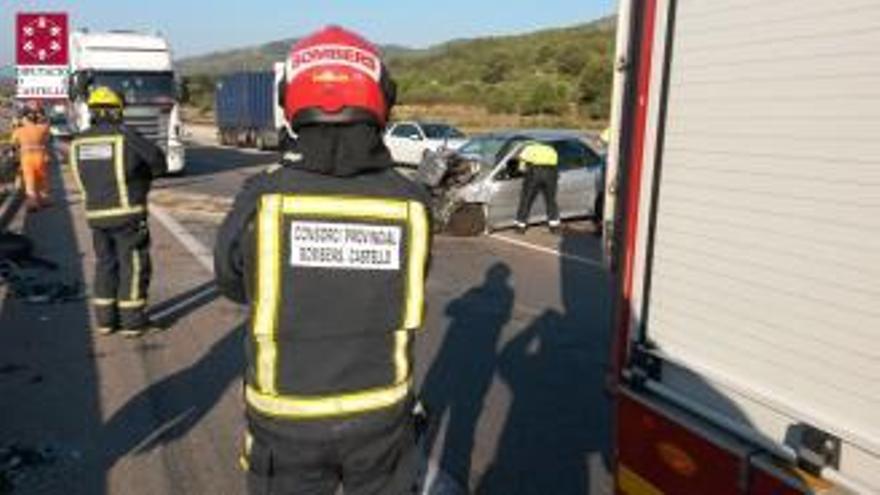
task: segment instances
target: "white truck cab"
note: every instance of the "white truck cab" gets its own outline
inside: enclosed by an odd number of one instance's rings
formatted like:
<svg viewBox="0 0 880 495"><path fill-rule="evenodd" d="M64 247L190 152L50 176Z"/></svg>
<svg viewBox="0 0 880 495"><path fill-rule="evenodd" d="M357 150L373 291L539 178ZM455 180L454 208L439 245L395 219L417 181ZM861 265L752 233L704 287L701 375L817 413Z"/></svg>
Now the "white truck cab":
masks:
<svg viewBox="0 0 880 495"><path fill-rule="evenodd" d="M70 90L71 126L76 133L90 126L90 114L86 103L90 90L98 86L108 86L122 96L126 104L124 112L124 124L158 145L167 154L168 172L175 175L184 171L185 155L181 138L183 133L180 110L182 92L175 78L171 48L163 36L126 31L114 31L103 33L78 31L71 34L70 44L71 60L71 79Z"/></svg>

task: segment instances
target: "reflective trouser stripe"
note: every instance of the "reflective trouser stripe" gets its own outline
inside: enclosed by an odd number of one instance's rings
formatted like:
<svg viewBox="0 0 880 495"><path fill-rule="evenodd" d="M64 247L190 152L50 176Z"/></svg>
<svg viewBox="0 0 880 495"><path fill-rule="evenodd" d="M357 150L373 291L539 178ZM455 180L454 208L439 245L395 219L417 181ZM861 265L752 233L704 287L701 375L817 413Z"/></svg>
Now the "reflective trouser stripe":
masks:
<svg viewBox="0 0 880 495"><path fill-rule="evenodd" d="M129 301L138 301L141 299L140 294L140 287L139 289L142 268L141 263L140 253L138 249L133 249L131 253L132 258L131 263L131 278L129 297Z"/></svg>
<svg viewBox="0 0 880 495"><path fill-rule="evenodd" d="M250 386L246 386L245 393L246 401L253 409L267 416L297 419L313 419L344 416L378 410L390 407L399 403L407 397L411 388L411 382L407 380L399 384L384 388L328 397L321 397L281 396L262 393Z"/></svg>
<svg viewBox="0 0 880 495"><path fill-rule="evenodd" d="M91 303L95 306L104 307L111 306L115 306L117 302L115 299L105 298L93 298Z"/></svg>
<svg viewBox="0 0 880 495"><path fill-rule="evenodd" d="M142 205L132 206L133 207L121 208L95 209L86 212L86 217L91 220L130 215L146 213L146 207Z"/></svg>
<svg viewBox="0 0 880 495"><path fill-rule="evenodd" d="M125 309L133 309L145 307L147 303L146 299L139 299L137 300L119 301L118 308Z"/></svg>
<svg viewBox="0 0 880 495"><path fill-rule="evenodd" d="M246 471L250 470L250 461L251 453L253 445L253 438L250 432L246 431L245 433L243 449L239 456L239 463L242 469Z"/></svg>

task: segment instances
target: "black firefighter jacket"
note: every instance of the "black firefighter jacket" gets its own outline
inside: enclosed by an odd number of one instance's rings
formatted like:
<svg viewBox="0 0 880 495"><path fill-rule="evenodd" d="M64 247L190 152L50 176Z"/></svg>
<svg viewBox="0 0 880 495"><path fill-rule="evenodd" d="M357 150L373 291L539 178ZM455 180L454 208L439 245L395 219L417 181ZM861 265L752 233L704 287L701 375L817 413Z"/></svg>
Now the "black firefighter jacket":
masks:
<svg viewBox="0 0 880 495"><path fill-rule="evenodd" d="M215 251L215 274L221 293L236 302L250 304L251 318L247 345L246 400L250 409L271 417L291 419L324 418L359 414L401 402L411 385L411 334L421 323L431 234L427 194L423 189L397 174L377 128L365 125L302 128L296 150L287 154L280 164L247 180L219 231Z"/></svg>
<svg viewBox="0 0 880 495"><path fill-rule="evenodd" d="M153 178L163 174L168 170L164 154L160 148L134 131L122 125L102 123L93 126L76 136L71 146L70 159L76 178L84 197L87 220L92 227L114 227L146 218L147 208L147 198Z"/></svg>

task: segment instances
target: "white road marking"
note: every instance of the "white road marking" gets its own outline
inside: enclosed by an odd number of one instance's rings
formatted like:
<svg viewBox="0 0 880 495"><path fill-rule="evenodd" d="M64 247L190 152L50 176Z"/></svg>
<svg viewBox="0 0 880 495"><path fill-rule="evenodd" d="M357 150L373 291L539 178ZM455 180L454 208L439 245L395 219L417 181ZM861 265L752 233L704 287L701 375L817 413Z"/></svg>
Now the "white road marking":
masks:
<svg viewBox="0 0 880 495"><path fill-rule="evenodd" d="M213 264L213 253L190 233L186 228L175 219L163 208L154 204L150 204L150 213L189 251L203 267L213 275L214 271Z"/></svg>
<svg viewBox="0 0 880 495"><path fill-rule="evenodd" d="M601 269L605 267L601 262L587 258L559 251L559 250L542 246L519 240L498 234L491 234L487 237L503 242L537 252L558 257L595 268Z"/></svg>

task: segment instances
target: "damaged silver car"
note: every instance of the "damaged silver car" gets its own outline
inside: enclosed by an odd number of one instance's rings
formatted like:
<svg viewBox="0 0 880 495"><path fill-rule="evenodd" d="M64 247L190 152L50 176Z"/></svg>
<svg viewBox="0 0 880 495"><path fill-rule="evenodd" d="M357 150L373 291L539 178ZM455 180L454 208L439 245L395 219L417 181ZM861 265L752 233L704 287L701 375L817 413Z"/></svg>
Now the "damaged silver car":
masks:
<svg viewBox="0 0 880 495"><path fill-rule="evenodd" d="M603 151L595 148L594 142L576 131L552 130L531 130L491 133L474 137L457 150L429 154L419 166L416 180L427 186L433 195L435 226L456 235L472 235L513 226L522 188L523 177L517 157L525 143L535 141L547 144L555 148L559 156L559 182L557 198L562 219L600 216L603 200L605 160ZM540 196L533 205L529 223L546 222L545 204Z"/></svg>

